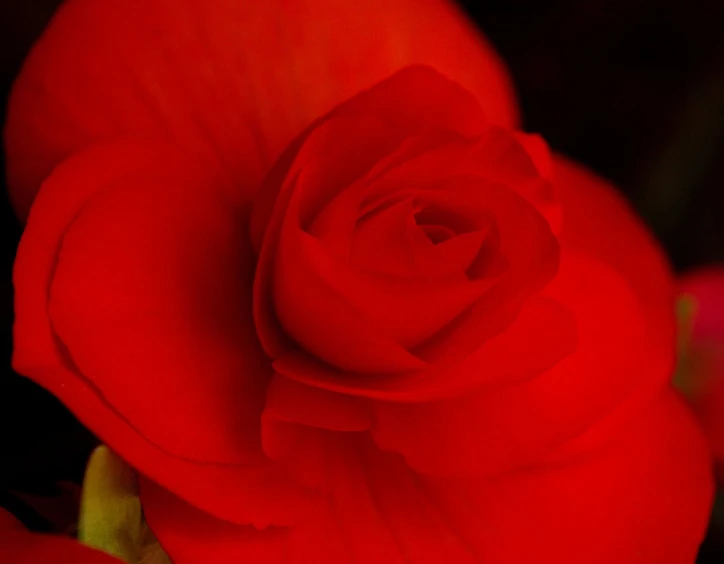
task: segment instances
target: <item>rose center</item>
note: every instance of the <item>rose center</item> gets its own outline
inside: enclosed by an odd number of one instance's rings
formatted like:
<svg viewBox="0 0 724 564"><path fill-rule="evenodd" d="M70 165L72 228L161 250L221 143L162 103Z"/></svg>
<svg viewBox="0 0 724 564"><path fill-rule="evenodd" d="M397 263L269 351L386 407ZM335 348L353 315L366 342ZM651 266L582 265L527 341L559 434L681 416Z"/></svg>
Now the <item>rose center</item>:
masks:
<svg viewBox="0 0 724 564"><path fill-rule="evenodd" d="M426 206L414 213L413 216L415 223L423 232L430 241L435 245L442 243L451 239L458 235L469 232L474 229L470 222L456 213L437 206Z"/></svg>
<svg viewBox="0 0 724 564"><path fill-rule="evenodd" d="M420 224L418 222L418 225L433 244L438 244L450 239L456 235L454 231L450 228L445 226Z"/></svg>

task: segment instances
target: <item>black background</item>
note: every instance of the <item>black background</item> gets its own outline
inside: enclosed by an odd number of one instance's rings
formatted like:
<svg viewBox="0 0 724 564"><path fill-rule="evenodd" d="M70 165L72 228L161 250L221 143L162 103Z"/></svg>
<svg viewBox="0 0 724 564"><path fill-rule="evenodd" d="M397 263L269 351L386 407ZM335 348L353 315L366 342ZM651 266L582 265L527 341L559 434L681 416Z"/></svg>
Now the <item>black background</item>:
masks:
<svg viewBox="0 0 724 564"><path fill-rule="evenodd" d="M677 271L717 262L724 263L724 26L724 3L720 0L482 0L461 3L507 61L519 94L527 130L542 133L553 148L577 159L615 182L633 203L667 249ZM18 497L17 492L55 495L54 484L62 480L80 481L85 460L96 440L51 396L10 369L12 310L11 266L21 229L11 213L3 185L0 189L0 505L8 508L34 530L51 530L54 525ZM60 0L0 0L0 105L4 108L10 86L34 40L39 36ZM724 563L724 524L713 522L698 562Z"/></svg>

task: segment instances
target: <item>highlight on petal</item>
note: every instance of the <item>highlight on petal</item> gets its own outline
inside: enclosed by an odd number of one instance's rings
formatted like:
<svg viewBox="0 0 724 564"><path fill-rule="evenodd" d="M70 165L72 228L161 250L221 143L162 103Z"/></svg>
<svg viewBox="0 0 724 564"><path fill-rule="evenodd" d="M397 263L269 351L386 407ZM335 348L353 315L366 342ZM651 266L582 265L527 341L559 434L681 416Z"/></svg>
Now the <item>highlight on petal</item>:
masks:
<svg viewBox="0 0 724 564"><path fill-rule="evenodd" d="M68 0L62 5L27 60L11 94L6 133L7 167L12 202L20 218L25 218L43 179L65 158L95 142L124 133L169 140L222 168L230 181L228 193L238 201L254 194L283 148L309 124L341 102L410 64L428 64L460 83L473 94L491 121L513 127L519 120L511 82L499 57L484 37L452 2L445 0L376 0L355 4L330 0L243 2L231 0Z"/></svg>
<svg viewBox="0 0 724 564"><path fill-rule="evenodd" d="M671 390L666 390L646 408L638 411L625 428L614 434L606 432L603 440L592 430L591 437L597 444L586 451L552 463L535 465L480 483L450 479L425 481L437 507L474 543L481 548L481 561L542 562L589 562L593 564L675 564L694 561L705 531L713 494L708 451L691 414Z"/></svg>

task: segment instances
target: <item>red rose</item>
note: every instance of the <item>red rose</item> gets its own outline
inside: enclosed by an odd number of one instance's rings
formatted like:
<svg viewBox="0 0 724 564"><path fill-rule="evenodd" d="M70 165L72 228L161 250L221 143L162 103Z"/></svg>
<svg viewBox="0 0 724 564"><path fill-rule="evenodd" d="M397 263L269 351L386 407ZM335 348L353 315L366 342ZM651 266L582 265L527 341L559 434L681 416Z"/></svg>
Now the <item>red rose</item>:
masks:
<svg viewBox="0 0 724 564"><path fill-rule="evenodd" d="M544 142L488 123L471 93L426 67L410 67L354 97L311 125L276 162L252 208L237 204L224 171L175 148L130 138L101 143L66 160L46 181L33 206L16 261L15 367L53 392L108 444L143 474L141 496L148 523L174 562L429 562L692 563L706 524L712 489L708 453L693 419L668 385L674 358L673 284L666 261L645 228L609 186L563 158L550 158Z"/></svg>
<svg viewBox="0 0 724 564"><path fill-rule="evenodd" d="M676 381L688 397L711 444L716 463L717 472L720 482L724 483L724 267L720 266L698 268L682 277L679 287L681 294L684 329L682 336L680 362Z"/></svg>
<svg viewBox="0 0 724 564"><path fill-rule="evenodd" d="M518 116L510 79L495 51L455 5L445 0L368 0L352 2L333 0L66 0L32 50L12 91L5 134L9 191L15 210L24 220L43 179L64 159L97 141L125 133L172 141L223 169L229 180L230 196L239 202L254 194L281 151L304 127L342 101L411 63L425 63L452 77L475 94L492 122L516 127Z"/></svg>

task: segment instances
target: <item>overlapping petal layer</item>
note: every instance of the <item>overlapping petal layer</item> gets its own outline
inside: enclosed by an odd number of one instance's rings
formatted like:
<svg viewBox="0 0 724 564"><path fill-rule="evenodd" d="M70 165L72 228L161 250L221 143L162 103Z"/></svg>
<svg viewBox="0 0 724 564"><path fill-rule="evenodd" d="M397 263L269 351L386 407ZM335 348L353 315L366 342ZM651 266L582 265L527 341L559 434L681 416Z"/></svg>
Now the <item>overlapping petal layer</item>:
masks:
<svg viewBox="0 0 724 564"><path fill-rule="evenodd" d="M218 165L233 182L227 186L237 201L255 193L268 169L286 145L307 125L342 101L411 63L426 63L457 80L475 94L491 121L507 126L517 125L518 117L511 83L497 54L455 6L445 0L370 0L353 4L331 0L243 2L230 0L66 0L28 58L11 96L6 135L9 183L14 207L24 219L42 181L59 162L94 142L123 133L170 140Z"/></svg>
<svg viewBox="0 0 724 564"><path fill-rule="evenodd" d="M141 493L148 521L175 562L186 564L222 560L267 564L372 562L397 563L431 563L445 561L460 563L501 562L573 563L584 560L593 564L659 564L692 562L706 521L712 486L708 468L708 452L688 411L672 392L667 390L626 424L626 432L615 440L601 441L594 431L582 439L592 447L588 453L549 465L536 465L492 479L450 479L423 477L410 470L398 456L380 452L362 438L326 436L322 474L329 493L323 513L295 528L273 528L262 531L218 521L179 500L152 482L142 482Z"/></svg>
<svg viewBox="0 0 724 564"><path fill-rule="evenodd" d="M243 522L293 521L308 505L308 497L271 466L261 449L260 421L270 370L258 344L251 318L251 281L253 266L245 214L228 204L217 175L170 148L145 141L121 140L99 145L66 161L45 183L24 233L15 267L16 307L14 367L57 395L95 433L135 467L195 503L226 518Z"/></svg>
<svg viewBox="0 0 724 564"><path fill-rule="evenodd" d="M33 207L16 261L16 368L53 392L108 444L146 477L142 494L152 528L174 561L337 562L353 561L412 562L565 562L675 564L692 557L703 530L711 494L707 453L697 429L667 383L673 360L672 284L668 266L646 230L609 186L571 163L550 157L539 141L487 126L470 95L429 69L413 67L358 96L299 137L273 169L252 215L233 195L225 169L189 150L131 138L101 143L65 161L45 183ZM491 238L478 270L463 273L470 287L484 280L483 295L462 314L443 299L438 332L423 323L408 332L374 304L365 304L358 292L380 291L380 301L415 316L413 305L445 292L399 292L376 279L367 288L352 253L355 229L375 211L384 212L410 197L431 205L415 225L430 244L479 230ZM406 105L403 94L420 88L431 98ZM370 258L374 274L395 261ZM351 156L343 135L353 135L357 152ZM349 234L350 244L341 244L332 234Z"/></svg>

